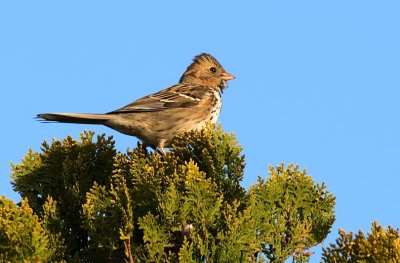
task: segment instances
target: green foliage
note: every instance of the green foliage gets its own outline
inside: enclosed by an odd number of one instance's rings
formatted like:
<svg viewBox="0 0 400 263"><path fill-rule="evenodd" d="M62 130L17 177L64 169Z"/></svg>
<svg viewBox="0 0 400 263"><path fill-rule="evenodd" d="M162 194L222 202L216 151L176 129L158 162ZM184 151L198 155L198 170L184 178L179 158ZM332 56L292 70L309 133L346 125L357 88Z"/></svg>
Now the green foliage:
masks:
<svg viewBox="0 0 400 263"><path fill-rule="evenodd" d="M192 160L198 165L199 169L205 173L207 177L212 179L225 196L225 200L230 203L237 199L242 199L245 195L245 189L239 185L243 178L245 165L245 160L244 155L241 155L242 148L238 143L234 135L225 133L219 124L214 130L211 124L199 132L193 131L176 137L173 146L173 151L180 164Z"/></svg>
<svg viewBox="0 0 400 263"><path fill-rule="evenodd" d="M137 148L132 151L128 151L126 155L120 154L116 156L116 165L111 181L111 186L107 192L105 187L95 185L87 196L87 202L84 206L86 224L94 246L99 247L115 247L115 253L123 249L126 257L131 256L142 261L177 261L178 252L185 239L184 230L186 226L193 225L193 239L197 245L191 247L190 253L192 258L199 260L203 258L210 260L214 257L209 252L218 240L214 240L219 230L226 228L226 224L222 219L221 209L225 208L223 190L217 186L216 182L207 177L205 173L199 170L198 166L192 161L181 164L172 152L162 156L155 154L148 154L143 148ZM112 233L106 232L111 228L97 227L102 225L113 225ZM119 248L115 243L116 237L123 241ZM128 240L130 245L134 247L128 247Z"/></svg>
<svg viewBox="0 0 400 263"><path fill-rule="evenodd" d="M81 218L82 212L82 205L85 201L86 195L95 182L104 185L108 185L113 167L113 158L115 154L114 143L111 138L105 139L104 135L97 138L97 142L93 142L93 132L85 132L81 137L81 143L69 137L61 141L54 140L50 146L45 141L42 145L42 154L36 153L30 150L23 159L21 164L12 166L12 175L14 190L20 193L22 197L27 199L35 214L41 218L45 219L53 238L61 247L61 236L65 241L65 251L66 259L74 259L83 258L88 240L87 230L83 226Z"/></svg>
<svg viewBox="0 0 400 263"><path fill-rule="evenodd" d="M32 210L29 206L26 199L23 199L21 203L21 207L19 207L12 201L2 196L0 199L0 262L46 262L54 252L53 248L51 247L48 236L39 221L37 216L32 214Z"/></svg>
<svg viewBox="0 0 400 263"><path fill-rule="evenodd" d="M258 184L253 185L249 191L251 206L257 227L257 239L261 241L262 251L270 261L276 261L281 262L292 255L295 262L300 262L307 261L309 257L312 253L305 251L323 241L328 233L335 219L333 211L335 203L335 197L324 189L327 187L324 184L320 185L314 183L311 177L306 175L306 170L300 171L298 166L289 165L287 168L283 164L279 166L269 168L270 177L265 181L260 178Z"/></svg>
<svg viewBox="0 0 400 263"><path fill-rule="evenodd" d="M394 229L389 226L388 228L380 226L376 221L372 223L371 231L365 236L361 230L356 235L351 232L347 233L343 230L339 230L340 237L336 240L336 244L332 244L327 248L323 248L323 253L322 262L330 262L334 263L338 262L384 262L391 263L400 262L400 240L399 229Z"/></svg>
<svg viewBox="0 0 400 263"><path fill-rule="evenodd" d="M240 186L244 169L244 157L234 135L225 133L220 127L209 126L199 132L190 132L174 139L173 149L164 155L148 152L141 145L124 153L116 153L112 139L99 136L93 142L93 133L85 132L79 142L69 137L61 141L53 140L51 145L43 144L42 153L28 152L21 164L13 166L12 174L14 189L27 198L34 214L38 216L48 238L46 245L53 248L51 261L133 262L282 262L292 255L295 262L306 261L311 253L308 249L322 241L328 234L334 220L333 211L334 197L325 190L325 185L319 185L297 167L283 165L270 169L271 178L261 180L247 192Z"/></svg>

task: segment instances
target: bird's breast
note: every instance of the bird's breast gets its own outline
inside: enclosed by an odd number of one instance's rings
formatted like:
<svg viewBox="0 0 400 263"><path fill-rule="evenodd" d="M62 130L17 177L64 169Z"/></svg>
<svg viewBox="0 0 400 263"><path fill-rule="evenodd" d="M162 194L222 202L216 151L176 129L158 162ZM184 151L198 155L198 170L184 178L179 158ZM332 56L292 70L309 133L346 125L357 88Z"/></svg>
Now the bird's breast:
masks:
<svg viewBox="0 0 400 263"><path fill-rule="evenodd" d="M214 124L215 124L217 120L221 110L222 106L222 101L221 94L218 90L212 89L211 103L209 121Z"/></svg>

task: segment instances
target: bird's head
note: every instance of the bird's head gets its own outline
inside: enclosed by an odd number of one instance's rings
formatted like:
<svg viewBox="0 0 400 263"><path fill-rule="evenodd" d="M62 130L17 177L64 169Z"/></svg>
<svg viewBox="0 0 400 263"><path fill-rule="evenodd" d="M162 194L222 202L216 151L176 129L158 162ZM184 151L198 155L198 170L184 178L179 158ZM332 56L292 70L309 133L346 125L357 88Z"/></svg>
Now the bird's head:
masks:
<svg viewBox="0 0 400 263"><path fill-rule="evenodd" d="M194 58L193 63L189 66L180 79L180 83L184 82L199 85L220 89L222 91L227 85L227 81L228 81L234 78L234 76L225 71L219 62L212 56L206 53L202 53Z"/></svg>

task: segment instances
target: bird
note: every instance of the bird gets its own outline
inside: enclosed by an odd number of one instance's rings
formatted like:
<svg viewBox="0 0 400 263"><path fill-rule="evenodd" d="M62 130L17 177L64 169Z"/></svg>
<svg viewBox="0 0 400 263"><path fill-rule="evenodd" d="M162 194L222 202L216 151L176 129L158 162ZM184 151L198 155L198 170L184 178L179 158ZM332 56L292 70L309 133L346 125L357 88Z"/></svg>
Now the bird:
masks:
<svg viewBox="0 0 400 263"><path fill-rule="evenodd" d="M145 147L150 147L154 150L165 153L164 148L170 148L174 137L179 134L194 130L200 130L208 122L215 124L220 113L222 105L222 93L227 86L227 82L235 78L232 74L228 73L217 60L211 55L207 53L203 53L194 57L193 61L187 68L181 77L178 83L153 94L143 97L119 109L103 114L69 113L41 113L36 117L46 122L53 122L87 124L98 124L106 126L124 134L137 137L142 142Z"/></svg>

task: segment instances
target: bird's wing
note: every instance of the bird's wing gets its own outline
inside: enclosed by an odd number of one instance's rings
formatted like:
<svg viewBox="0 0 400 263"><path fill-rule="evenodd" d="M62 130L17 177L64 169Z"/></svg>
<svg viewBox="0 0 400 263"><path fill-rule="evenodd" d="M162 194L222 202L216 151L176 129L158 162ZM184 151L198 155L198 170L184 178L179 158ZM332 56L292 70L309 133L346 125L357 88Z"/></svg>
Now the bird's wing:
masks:
<svg viewBox="0 0 400 263"><path fill-rule="evenodd" d="M206 87L201 87L186 83L180 83L156 93L147 96L137 100L117 110L107 113L110 114L127 113L150 112L162 111L167 109L174 108L183 108L192 107L198 105L201 100L206 96Z"/></svg>

